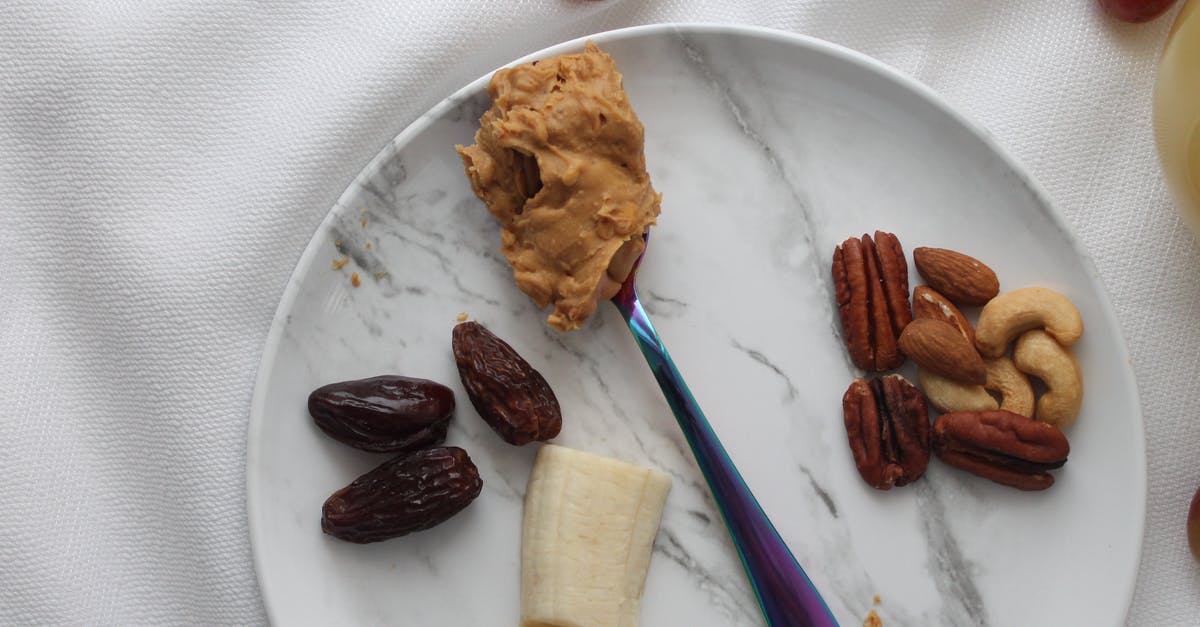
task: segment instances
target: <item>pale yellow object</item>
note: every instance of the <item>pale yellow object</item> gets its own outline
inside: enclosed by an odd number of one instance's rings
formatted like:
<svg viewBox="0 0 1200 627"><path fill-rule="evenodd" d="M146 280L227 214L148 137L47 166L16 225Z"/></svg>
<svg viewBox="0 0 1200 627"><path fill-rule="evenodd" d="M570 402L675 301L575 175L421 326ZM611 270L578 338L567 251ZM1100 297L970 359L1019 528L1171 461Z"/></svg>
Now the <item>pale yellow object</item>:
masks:
<svg viewBox="0 0 1200 627"><path fill-rule="evenodd" d="M921 387L930 403L939 411L945 413L963 411L985 411L999 409L999 404L982 385L961 383L942 376L922 368L917 368Z"/></svg>
<svg viewBox="0 0 1200 627"><path fill-rule="evenodd" d="M995 392L1001 396L1000 409L1013 412L1029 418L1034 417L1035 407L1035 398L1033 388L1027 376L1021 372L1009 358L1005 357L985 359L987 370L987 381L984 387L988 390Z"/></svg>
<svg viewBox="0 0 1200 627"><path fill-rule="evenodd" d="M1200 236L1200 0L1189 0L1177 15L1161 57L1154 95L1154 121L1156 137L1165 178L1179 208L1185 219L1196 233Z"/></svg>
<svg viewBox="0 0 1200 627"><path fill-rule="evenodd" d="M1084 394L1081 370L1078 362L1070 349L1063 346L1042 330L1033 330L1025 333L1016 342L1013 361L1019 370L1042 380L1048 388L1037 401L1034 417L1038 420L1060 427L1066 427L1077 418Z"/></svg>
<svg viewBox="0 0 1200 627"><path fill-rule="evenodd" d="M635 627L639 622L643 588L671 479L660 471L601 456L554 445L543 445L537 454L526 491L522 542L521 627Z"/></svg>
<svg viewBox="0 0 1200 627"><path fill-rule="evenodd" d="M1027 330L1042 328L1065 347L1077 342L1083 333L1083 321L1076 307L1063 295L1051 289L1040 287L1026 287L1000 294L988 302L980 312L975 331L977 348L984 357L998 357L1006 353L1009 344Z"/></svg>

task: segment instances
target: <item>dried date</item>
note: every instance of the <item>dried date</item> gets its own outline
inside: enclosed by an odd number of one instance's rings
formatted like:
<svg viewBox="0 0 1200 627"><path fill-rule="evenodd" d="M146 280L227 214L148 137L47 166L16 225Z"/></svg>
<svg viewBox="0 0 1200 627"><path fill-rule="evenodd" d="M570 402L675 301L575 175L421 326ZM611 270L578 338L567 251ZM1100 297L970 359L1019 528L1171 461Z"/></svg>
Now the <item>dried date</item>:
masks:
<svg viewBox="0 0 1200 627"><path fill-rule="evenodd" d="M477 469L464 449L453 447L439 447L399 456L382 464L331 495L324 503L321 524L325 533L346 541L362 544L390 539L432 527L450 518L469 505L480 493L483 484Z"/></svg>
<svg viewBox="0 0 1200 627"><path fill-rule="evenodd" d="M316 425L332 438L359 449L374 452L405 452L435 445L445 440L448 424L455 410L454 394L448 387L429 380L399 376L386 375L371 378L330 384L313 391L308 398L308 410Z"/></svg>
<svg viewBox="0 0 1200 627"><path fill-rule="evenodd" d="M453 351L462 382L474 407L483 419L509 444L522 445L532 441L545 441L557 436L561 428L561 409L553 392L543 376L516 352L512 347L477 322L463 322L454 327L452 338Z"/></svg>

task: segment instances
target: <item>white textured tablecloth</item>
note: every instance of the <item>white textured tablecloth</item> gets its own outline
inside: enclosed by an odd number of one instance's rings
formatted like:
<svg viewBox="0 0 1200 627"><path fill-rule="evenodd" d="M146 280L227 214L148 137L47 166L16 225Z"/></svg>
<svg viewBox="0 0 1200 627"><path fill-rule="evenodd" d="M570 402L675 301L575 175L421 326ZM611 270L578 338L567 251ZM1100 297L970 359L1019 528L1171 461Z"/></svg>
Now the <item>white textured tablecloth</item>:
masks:
<svg viewBox="0 0 1200 627"><path fill-rule="evenodd" d="M245 441L249 402L266 332L286 280L318 222L360 168L414 117L460 86L512 58L568 38L630 25L672 20L756 24L820 37L872 55L923 81L991 132L1032 171L1094 256L1121 320L1142 392L1147 432L1149 499L1141 569L1130 624L1181 625L1200 622L1200 569L1187 552L1183 521L1192 491L1200 482L1200 255L1169 202L1157 163L1150 118L1153 71L1171 19L1135 27L1107 20L1091 0L976 0L604 1L420 2L388 0L245 3L229 1L82 2L0 1L0 530L0 624L258 623L265 620L250 557L244 501Z"/></svg>

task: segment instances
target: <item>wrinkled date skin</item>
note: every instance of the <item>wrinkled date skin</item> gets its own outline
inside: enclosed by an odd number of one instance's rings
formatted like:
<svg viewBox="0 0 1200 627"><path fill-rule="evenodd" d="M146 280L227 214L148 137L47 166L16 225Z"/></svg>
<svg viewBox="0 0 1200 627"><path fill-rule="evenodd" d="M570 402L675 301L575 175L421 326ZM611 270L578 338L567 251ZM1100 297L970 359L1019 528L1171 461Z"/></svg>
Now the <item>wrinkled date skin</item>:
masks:
<svg viewBox="0 0 1200 627"><path fill-rule="evenodd" d="M322 530L327 534L349 542L363 544L386 540L429 528L447 520L469 505L480 493L483 484L477 469L464 449L454 447L439 447L402 455L382 464L331 495L323 504Z"/></svg>
<svg viewBox="0 0 1200 627"><path fill-rule="evenodd" d="M869 381L859 379L853 382L843 397L844 420L851 450L860 475L867 484L879 490L888 490L893 486L903 486L920 478L926 470L930 457L930 429L926 401L920 391L900 375L889 375Z"/></svg>
<svg viewBox="0 0 1200 627"><path fill-rule="evenodd" d="M308 400L309 412L317 426L331 437L353 447L372 452L402 452L416 450L441 443L445 439L449 422L455 411L455 400L452 390L438 383L423 379L388 375L336 383L321 387L311 393Z"/></svg>
<svg viewBox="0 0 1200 627"><path fill-rule="evenodd" d="M483 419L508 443L518 445L551 439L559 434L561 427L561 409L553 392L544 378L509 345L477 322L463 322L454 327L452 338L453 351L462 382L473 405Z"/></svg>
<svg viewBox="0 0 1200 627"><path fill-rule="evenodd" d="M940 416L934 423L934 451L943 462L992 481L1026 491L1045 490L1054 484L1054 478L1048 471L1062 467L1066 462L1070 448L1067 438L1057 427L1004 410L954 412Z"/></svg>

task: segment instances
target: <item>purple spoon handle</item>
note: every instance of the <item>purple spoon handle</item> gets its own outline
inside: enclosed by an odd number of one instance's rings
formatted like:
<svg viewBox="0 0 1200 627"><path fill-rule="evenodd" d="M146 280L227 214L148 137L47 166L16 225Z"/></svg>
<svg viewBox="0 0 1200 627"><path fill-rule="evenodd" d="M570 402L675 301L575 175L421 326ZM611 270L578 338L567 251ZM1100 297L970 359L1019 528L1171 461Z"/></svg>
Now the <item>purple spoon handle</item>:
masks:
<svg viewBox="0 0 1200 627"><path fill-rule="evenodd" d="M638 299L632 274L613 300L633 334L684 434L715 499L758 600L767 623L772 627L833 626L837 623L820 594L790 551L736 469L674 364Z"/></svg>

